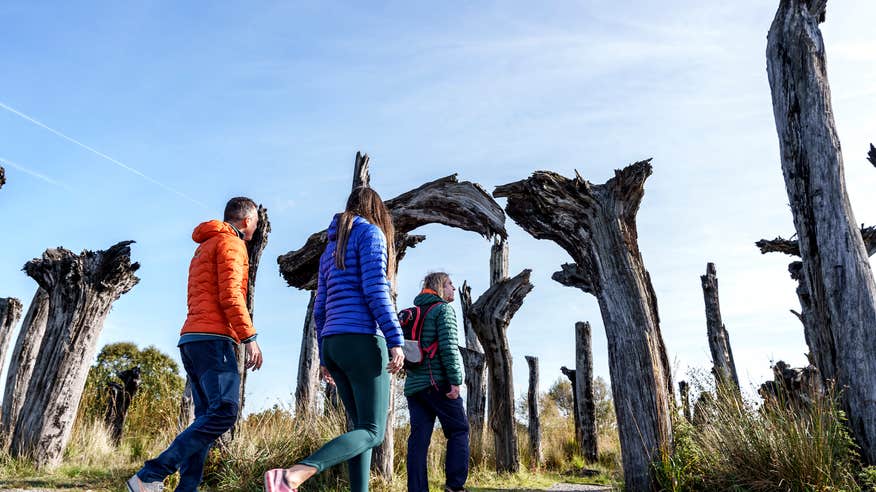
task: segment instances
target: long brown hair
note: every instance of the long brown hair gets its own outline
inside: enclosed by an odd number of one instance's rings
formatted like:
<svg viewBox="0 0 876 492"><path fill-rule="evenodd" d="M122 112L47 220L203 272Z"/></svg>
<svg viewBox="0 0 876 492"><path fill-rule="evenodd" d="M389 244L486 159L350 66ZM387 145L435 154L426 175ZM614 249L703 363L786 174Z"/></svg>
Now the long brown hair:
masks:
<svg viewBox="0 0 876 492"><path fill-rule="evenodd" d="M388 257L387 262L387 278L394 281L396 260L395 253L395 230L391 215L378 193L369 187L358 187L353 190L348 199L345 210L340 216L338 223L338 229L337 246L335 252L335 265L341 270L345 269L345 255L348 239L353 226L354 217L358 215L379 228L383 233L386 239Z"/></svg>

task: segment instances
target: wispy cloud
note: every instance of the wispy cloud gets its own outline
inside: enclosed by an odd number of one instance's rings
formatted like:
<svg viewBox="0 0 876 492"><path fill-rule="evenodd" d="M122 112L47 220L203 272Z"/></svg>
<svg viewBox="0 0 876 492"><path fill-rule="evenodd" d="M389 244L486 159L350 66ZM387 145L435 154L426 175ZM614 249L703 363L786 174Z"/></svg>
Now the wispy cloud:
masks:
<svg viewBox="0 0 876 492"><path fill-rule="evenodd" d="M36 171L31 168L2 157L0 157L0 164L19 171L45 182L72 192L72 188L67 185L41 173Z"/></svg>
<svg viewBox="0 0 876 492"><path fill-rule="evenodd" d="M122 168L164 189L206 209L206 204L162 182L157 180L130 166L70 136L43 123L35 118L5 104L0 101L0 108L5 110L70 142Z"/></svg>

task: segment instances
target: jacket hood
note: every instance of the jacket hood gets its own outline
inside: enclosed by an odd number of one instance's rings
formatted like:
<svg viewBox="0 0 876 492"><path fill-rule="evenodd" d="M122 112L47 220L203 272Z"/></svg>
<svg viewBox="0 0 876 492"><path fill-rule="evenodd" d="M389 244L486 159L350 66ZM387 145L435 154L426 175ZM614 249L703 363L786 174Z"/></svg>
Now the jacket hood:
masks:
<svg viewBox="0 0 876 492"><path fill-rule="evenodd" d="M200 224L193 230L192 239L197 243L202 243L217 235L224 234L228 234L238 238L237 233L231 225L219 220L211 220Z"/></svg>
<svg viewBox="0 0 876 492"><path fill-rule="evenodd" d="M429 293L422 292L416 296L413 303L417 306L423 306L430 305L436 302L445 302L442 298L437 295Z"/></svg>
<svg viewBox="0 0 876 492"><path fill-rule="evenodd" d="M338 224L341 214L339 213L334 216L330 225L328 229L328 237L329 241L336 241L338 236ZM354 217L353 224L354 226L361 223L368 223L367 220L357 215Z"/></svg>

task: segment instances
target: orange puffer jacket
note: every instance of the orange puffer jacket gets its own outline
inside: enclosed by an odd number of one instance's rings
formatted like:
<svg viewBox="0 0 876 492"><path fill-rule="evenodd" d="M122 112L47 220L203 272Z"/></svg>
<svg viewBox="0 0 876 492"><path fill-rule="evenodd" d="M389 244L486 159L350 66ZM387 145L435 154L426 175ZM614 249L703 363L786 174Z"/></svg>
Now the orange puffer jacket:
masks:
<svg viewBox="0 0 876 492"><path fill-rule="evenodd" d="M239 238L235 230L228 224L218 220L213 220L199 224L191 236L199 245L190 264L188 284L188 315L180 334L193 333L217 334L228 336L239 342L255 335L250 315L246 306L246 297L248 285L248 255L244 241Z"/></svg>

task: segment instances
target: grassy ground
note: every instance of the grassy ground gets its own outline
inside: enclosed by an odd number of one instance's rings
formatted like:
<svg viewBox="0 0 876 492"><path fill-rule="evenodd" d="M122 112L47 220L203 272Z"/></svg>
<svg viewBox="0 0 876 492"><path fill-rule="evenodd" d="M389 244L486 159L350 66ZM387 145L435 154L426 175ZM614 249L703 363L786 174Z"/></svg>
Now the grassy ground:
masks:
<svg viewBox="0 0 876 492"><path fill-rule="evenodd" d="M251 416L239 427L237 438L222 449L214 449L207 462L203 490L228 491L262 491L262 474L269 468L288 466L306 456L330 438L340 433L344 426L344 418L338 414L307 419L298 419L282 408L274 409ZM98 422L79 421L76 427L62 466L52 472L37 471L28 462L0 454L0 490L13 488L71 490L124 491L124 481L142 466L142 461L158 454L175 435L176 428L157 434L127 436L117 448L111 445L107 430ZM586 466L597 471L596 476L580 477L584 464L581 459L560 449L545 449L545 463L550 463L550 469L530 470L531 459L527 450L526 433L520 433L521 460L524 471L514 474L498 474L492 471L492 460L489 453L473 466L469 482L472 490L544 490L557 483L616 484L618 479L616 439L604 438L601 462ZM400 492L405 490L404 447L408 431L405 427L398 427L395 434L396 462L395 475L391 483L374 477L371 489L377 492ZM344 467L337 467L322 474L303 487L303 491L347 491ZM436 431L431 445L429 463L432 490L442 491L444 436ZM574 449L568 442L570 429L563 424L553 428L553 432L564 434L565 438L549 434L548 442L559 448ZM165 482L171 490L177 484L175 475Z"/></svg>

